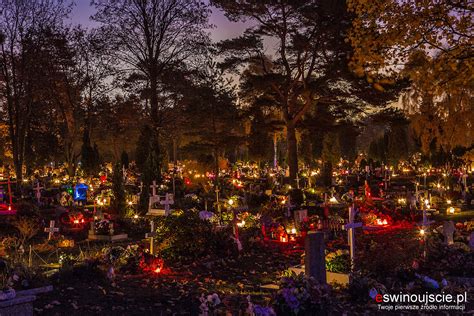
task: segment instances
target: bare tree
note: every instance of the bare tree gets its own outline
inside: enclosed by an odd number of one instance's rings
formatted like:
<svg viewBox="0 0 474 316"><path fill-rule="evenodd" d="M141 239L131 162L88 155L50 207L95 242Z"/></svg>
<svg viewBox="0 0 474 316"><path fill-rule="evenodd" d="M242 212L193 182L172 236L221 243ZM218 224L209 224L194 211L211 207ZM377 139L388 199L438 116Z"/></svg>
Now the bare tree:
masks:
<svg viewBox="0 0 474 316"><path fill-rule="evenodd" d="M103 24L103 29L109 34L109 38L116 46L115 54L121 71L137 72L144 76L149 88L150 117L156 129L161 126L159 88L160 78L166 70L180 64L199 52L200 47L208 43L208 37L204 29L209 28L208 21L209 9L203 2L194 0L96 0L92 2L99 11L93 18Z"/></svg>
<svg viewBox="0 0 474 316"><path fill-rule="evenodd" d="M34 104L35 100L33 92L36 84L34 77L30 75L30 66L35 63L35 55L25 51L25 43L37 33L47 29L53 29L61 25L63 20L69 12L70 7L64 0L0 0L0 105L6 114L6 118L17 180L22 180L26 140L32 115L34 115Z"/></svg>

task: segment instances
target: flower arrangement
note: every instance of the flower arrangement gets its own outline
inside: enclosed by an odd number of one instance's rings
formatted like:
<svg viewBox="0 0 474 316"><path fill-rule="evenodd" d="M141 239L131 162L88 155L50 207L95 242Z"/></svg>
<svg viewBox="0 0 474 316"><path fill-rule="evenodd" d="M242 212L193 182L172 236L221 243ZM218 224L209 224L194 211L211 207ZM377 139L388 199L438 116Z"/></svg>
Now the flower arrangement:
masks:
<svg viewBox="0 0 474 316"><path fill-rule="evenodd" d="M349 251L345 250L336 250L338 251L331 252L327 254L326 255L326 270L331 272L340 273L349 273L350 269L350 260Z"/></svg>
<svg viewBox="0 0 474 316"><path fill-rule="evenodd" d="M219 298L218 294L214 293L215 294L211 294L207 295L201 294L200 301L201 303L199 307L200 309L200 316L208 316L210 312L212 314L216 309L221 302L220 298Z"/></svg>
<svg viewBox="0 0 474 316"><path fill-rule="evenodd" d="M97 222L96 221L95 228L95 233L98 235L108 235L110 232L110 221L106 219L104 219Z"/></svg>
<svg viewBox="0 0 474 316"><path fill-rule="evenodd" d="M276 314L273 308L269 306L263 306L257 305L252 303L250 295L248 295L247 298L247 307L246 312L248 315L259 316L276 316Z"/></svg>
<svg viewBox="0 0 474 316"><path fill-rule="evenodd" d="M275 296L274 303L277 314L286 315L311 315L326 308L329 302L329 286L317 282L313 278L309 278L302 274L297 275L293 272L288 272L280 279L280 289Z"/></svg>

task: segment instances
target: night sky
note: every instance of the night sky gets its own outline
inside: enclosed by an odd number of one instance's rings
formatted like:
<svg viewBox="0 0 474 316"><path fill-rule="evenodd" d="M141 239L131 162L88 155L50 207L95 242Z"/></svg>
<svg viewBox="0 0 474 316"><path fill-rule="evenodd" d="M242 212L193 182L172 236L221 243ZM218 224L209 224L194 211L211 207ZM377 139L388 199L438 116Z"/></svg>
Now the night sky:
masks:
<svg viewBox="0 0 474 316"><path fill-rule="evenodd" d="M217 27L211 30L211 36L214 41L218 41L224 39L232 38L241 35L247 26L246 24L242 23L235 23L231 22L224 16L223 12L219 10L214 8L212 14L209 21ZM89 20L89 17L95 13L95 8L91 6L89 0L77 0L75 6L71 15L71 19L73 23L82 24L83 26L92 27L97 26L94 22Z"/></svg>

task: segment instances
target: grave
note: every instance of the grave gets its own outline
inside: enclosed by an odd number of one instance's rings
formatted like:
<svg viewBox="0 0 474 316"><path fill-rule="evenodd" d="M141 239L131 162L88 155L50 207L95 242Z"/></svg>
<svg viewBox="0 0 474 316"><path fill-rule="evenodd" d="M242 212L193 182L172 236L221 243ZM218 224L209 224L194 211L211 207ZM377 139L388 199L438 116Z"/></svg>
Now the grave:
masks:
<svg viewBox="0 0 474 316"><path fill-rule="evenodd" d="M47 286L43 287L26 290L20 291L15 292L13 298L1 301L0 302L0 316L27 316L34 315L33 310L33 303L36 299L36 295L39 294L50 292L53 290L53 286Z"/></svg>
<svg viewBox="0 0 474 316"><path fill-rule="evenodd" d="M454 235L455 229L454 222L452 221L444 221L443 224L442 232L444 237L444 243L446 243L448 245L452 245L454 242L453 233Z"/></svg>
<svg viewBox="0 0 474 316"><path fill-rule="evenodd" d="M173 210L170 209L170 205L174 204L173 194L168 193L164 196L151 196L149 202L149 209L146 215L155 216L167 216L171 214ZM160 208L156 207L156 204L161 205L165 208Z"/></svg>
<svg viewBox="0 0 474 316"><path fill-rule="evenodd" d="M95 221L93 221L92 220L90 229L88 233L88 240L95 241L100 241L115 242L124 240L128 239L128 235L124 233L119 234L115 234L115 233L112 222L109 223L109 233L108 235L104 234L98 234L96 230Z"/></svg>
<svg viewBox="0 0 474 316"><path fill-rule="evenodd" d="M156 235L156 232L154 226L154 222L152 219L150 222L150 231L148 234L147 232L145 237L148 239L150 239L150 254L154 255L154 243Z"/></svg>

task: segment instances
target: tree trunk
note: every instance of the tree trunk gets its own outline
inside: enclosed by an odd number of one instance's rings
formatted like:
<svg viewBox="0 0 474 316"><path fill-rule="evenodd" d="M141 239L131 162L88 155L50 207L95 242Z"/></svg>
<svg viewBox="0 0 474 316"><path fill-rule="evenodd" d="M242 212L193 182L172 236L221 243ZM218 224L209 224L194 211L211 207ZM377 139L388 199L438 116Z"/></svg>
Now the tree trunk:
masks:
<svg viewBox="0 0 474 316"><path fill-rule="evenodd" d="M323 181L323 185L326 187L331 187L332 185L332 163L329 161L325 161L327 162L324 162L322 175Z"/></svg>
<svg viewBox="0 0 474 316"><path fill-rule="evenodd" d="M289 169L290 183L295 186L298 170L298 155L297 148L296 129L294 123L289 122L291 123L287 123L287 158Z"/></svg>
<svg viewBox="0 0 474 316"><path fill-rule="evenodd" d="M156 73L152 71L150 74L150 115L152 123L152 125L155 129L157 128L159 124L158 119L158 93L157 91L158 85Z"/></svg>

